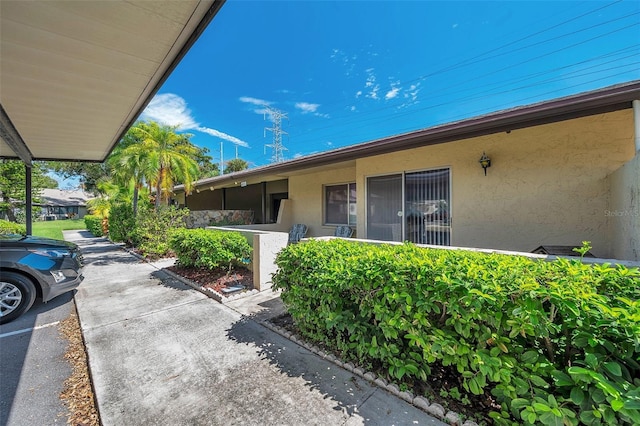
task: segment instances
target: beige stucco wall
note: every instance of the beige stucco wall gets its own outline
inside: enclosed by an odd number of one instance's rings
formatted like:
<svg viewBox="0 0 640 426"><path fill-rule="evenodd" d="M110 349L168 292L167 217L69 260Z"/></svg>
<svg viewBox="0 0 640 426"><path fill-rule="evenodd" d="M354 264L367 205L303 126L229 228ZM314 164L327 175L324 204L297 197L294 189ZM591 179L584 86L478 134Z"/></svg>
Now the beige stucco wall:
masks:
<svg viewBox="0 0 640 426"><path fill-rule="evenodd" d="M611 204L604 214L609 218L612 240L612 257L620 259L640 260L640 154L635 157L611 176Z"/></svg>
<svg viewBox="0 0 640 426"><path fill-rule="evenodd" d="M366 177L409 171L451 167L452 203L452 245L528 252L541 245L580 245L584 239L592 242L594 256L613 257L614 253L609 217L605 212L612 209L611 185L617 185L609 176L634 157L632 114L630 110L621 111L454 142L359 159L354 166L289 176L289 197L291 201L291 223L306 223L309 227L308 236L332 235L335 227L322 225L323 213L323 185L356 182L358 193L358 216L357 235L365 239ZM478 161L484 150L493 162L485 177Z"/></svg>
<svg viewBox="0 0 640 426"><path fill-rule="evenodd" d="M452 189L452 245L522 251L530 251L541 245L579 245L584 240L591 240L595 256L608 257L612 255L608 219L604 213L609 207L609 181L607 177L633 157L634 150L632 116L631 109L604 115L600 115L432 146L361 159L357 161L358 218L365 218L365 181L368 176L445 167L451 167ZM492 163L485 177L478 161L484 150L491 159ZM364 220L358 220L358 235L366 236Z"/></svg>
<svg viewBox="0 0 640 426"><path fill-rule="evenodd" d="M315 236L329 236L334 234L335 230L335 226L323 226L323 186L328 185L354 182L356 179L356 172L355 167L343 167L341 168L332 168L328 170L312 172L289 177L289 198L291 210L291 217L286 219L290 223L305 223L309 228L306 237Z"/></svg>

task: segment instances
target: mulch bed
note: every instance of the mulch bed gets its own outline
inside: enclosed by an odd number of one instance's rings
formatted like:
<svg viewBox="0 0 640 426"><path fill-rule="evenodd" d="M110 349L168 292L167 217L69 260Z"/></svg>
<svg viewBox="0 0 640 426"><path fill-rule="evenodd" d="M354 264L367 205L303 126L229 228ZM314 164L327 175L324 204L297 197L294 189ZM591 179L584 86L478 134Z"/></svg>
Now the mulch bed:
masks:
<svg viewBox="0 0 640 426"><path fill-rule="evenodd" d="M253 289L253 273L249 270L245 268L236 268L229 273L227 269L222 268L214 270L210 270L205 268L197 267L172 266L165 268L178 275L198 284L203 287L213 290L221 294L225 295L224 290L238 285L242 286L247 290Z"/></svg>
<svg viewBox="0 0 640 426"><path fill-rule="evenodd" d="M69 413L67 424L75 426L100 426L100 418L97 410L89 373L86 353L82 335L77 315L75 308L70 316L59 324L59 331L63 337L69 341L68 347L64 357L72 364L72 374L64 383L64 388L60 395L60 398L68 409Z"/></svg>

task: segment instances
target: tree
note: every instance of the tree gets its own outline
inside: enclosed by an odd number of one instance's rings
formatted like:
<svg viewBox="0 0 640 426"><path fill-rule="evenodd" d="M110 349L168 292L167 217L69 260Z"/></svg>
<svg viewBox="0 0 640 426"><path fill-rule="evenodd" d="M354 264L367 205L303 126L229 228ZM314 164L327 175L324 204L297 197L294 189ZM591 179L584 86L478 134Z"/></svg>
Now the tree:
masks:
<svg viewBox="0 0 640 426"><path fill-rule="evenodd" d="M229 173L236 172L248 169L249 165L248 165L247 161L237 158L233 159L226 162L226 166L224 170L224 174Z"/></svg>
<svg viewBox="0 0 640 426"><path fill-rule="evenodd" d="M25 166L22 161L16 160L0 159L0 213L5 214L8 219L13 222L19 221L15 214L15 210L23 207L26 201L26 175ZM42 163L38 162L34 162L31 169L32 179L32 198L36 203L43 188L57 188L58 184L54 179L46 175L47 167Z"/></svg>
<svg viewBox="0 0 640 426"><path fill-rule="evenodd" d="M131 128L125 135L115 148L107 160L108 165L111 167L114 182L126 188L133 186L132 203L133 215L137 217L139 195L140 191L144 186L145 182L151 182L155 173L150 162L147 150L143 144L143 139ZM134 127L143 125L143 122L138 122Z"/></svg>
<svg viewBox="0 0 640 426"><path fill-rule="evenodd" d="M195 158L198 152L198 148L188 141L186 136L177 134L175 126L161 125L155 122L140 123L129 130L141 141L135 150L144 160L144 173L149 182L155 187L156 195L155 205L158 210L162 200L167 201L176 181L184 182L186 192L190 192L194 181L198 178L199 168Z"/></svg>
<svg viewBox="0 0 640 426"><path fill-rule="evenodd" d="M85 191L95 193L99 182L108 178L110 174L110 170L107 164L103 163L73 162L48 161L46 164L49 169L59 174L65 178L75 177L79 177Z"/></svg>
<svg viewBox="0 0 640 426"><path fill-rule="evenodd" d="M213 158L207 154L211 151L205 147L198 147L199 152L197 154L195 158L198 163L200 169L199 176L200 179L211 177L220 176L220 170L218 164L213 162Z"/></svg>

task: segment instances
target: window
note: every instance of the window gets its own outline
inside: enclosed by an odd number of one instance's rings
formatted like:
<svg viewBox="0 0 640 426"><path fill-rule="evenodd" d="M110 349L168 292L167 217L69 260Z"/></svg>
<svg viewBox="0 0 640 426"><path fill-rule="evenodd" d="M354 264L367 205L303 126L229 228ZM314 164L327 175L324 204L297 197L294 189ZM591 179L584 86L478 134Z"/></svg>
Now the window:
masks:
<svg viewBox="0 0 640 426"><path fill-rule="evenodd" d="M323 223L333 225L356 225L356 183L349 183L347 184L325 186L325 219Z"/></svg>

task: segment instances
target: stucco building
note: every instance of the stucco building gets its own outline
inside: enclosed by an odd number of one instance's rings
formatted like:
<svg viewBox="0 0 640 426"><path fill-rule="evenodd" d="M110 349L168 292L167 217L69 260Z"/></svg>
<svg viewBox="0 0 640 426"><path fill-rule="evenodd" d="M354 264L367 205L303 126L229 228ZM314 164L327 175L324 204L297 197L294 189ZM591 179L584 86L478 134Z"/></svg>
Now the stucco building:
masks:
<svg viewBox="0 0 640 426"><path fill-rule="evenodd" d="M295 223L303 223L309 226L308 237L332 235L337 225L352 225L358 238L509 250L528 252L542 245L580 246L582 241L590 241L596 257L640 260L640 132L640 81L634 81L594 91L520 107L240 172L197 181L193 193L186 195L183 187L176 187L176 201L192 210L253 210L255 223L251 228L286 231ZM480 160L485 153L491 165L483 169Z"/></svg>

